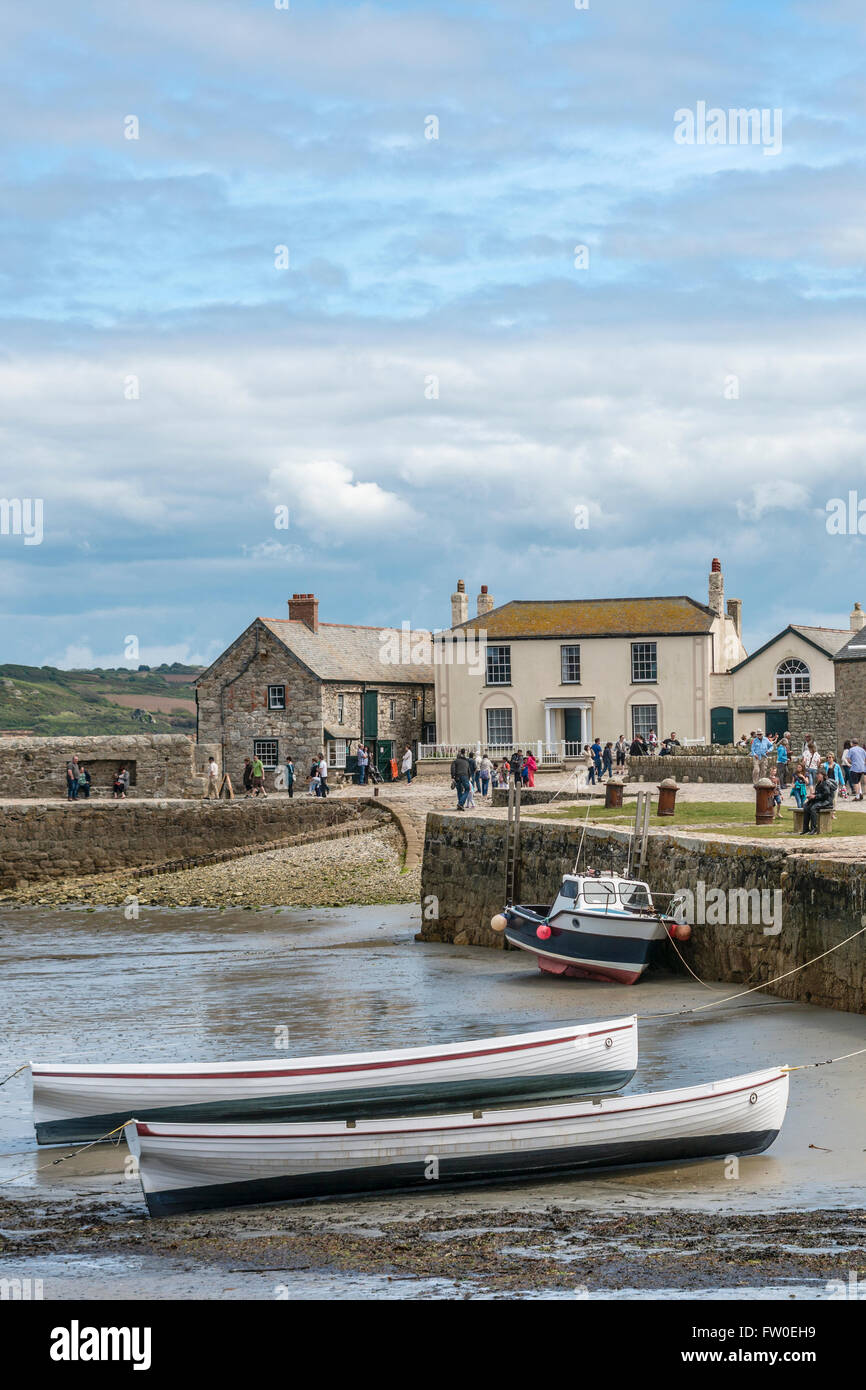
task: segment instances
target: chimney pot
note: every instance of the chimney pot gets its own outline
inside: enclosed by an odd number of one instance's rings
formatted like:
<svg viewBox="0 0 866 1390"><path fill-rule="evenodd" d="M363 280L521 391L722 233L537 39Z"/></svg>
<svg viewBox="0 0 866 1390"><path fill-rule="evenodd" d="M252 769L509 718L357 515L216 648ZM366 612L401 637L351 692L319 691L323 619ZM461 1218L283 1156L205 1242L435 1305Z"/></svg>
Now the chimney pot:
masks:
<svg viewBox="0 0 866 1390"><path fill-rule="evenodd" d="M288 602L289 620L304 622L315 634L318 630L318 601L313 593L295 593Z"/></svg>
<svg viewBox="0 0 866 1390"><path fill-rule="evenodd" d="M494 606L494 601L491 595L489 594L487 585L481 585L480 591L477 600L477 614L480 618L492 610Z"/></svg>
<svg viewBox="0 0 866 1390"><path fill-rule="evenodd" d="M468 597L466 593L464 580L460 579L457 583L456 591L451 596L451 628L458 626L467 621L468 617Z"/></svg>
<svg viewBox="0 0 866 1390"><path fill-rule="evenodd" d="M857 600L850 615L849 625L852 631L860 631L866 623L866 616L861 607L861 603Z"/></svg>

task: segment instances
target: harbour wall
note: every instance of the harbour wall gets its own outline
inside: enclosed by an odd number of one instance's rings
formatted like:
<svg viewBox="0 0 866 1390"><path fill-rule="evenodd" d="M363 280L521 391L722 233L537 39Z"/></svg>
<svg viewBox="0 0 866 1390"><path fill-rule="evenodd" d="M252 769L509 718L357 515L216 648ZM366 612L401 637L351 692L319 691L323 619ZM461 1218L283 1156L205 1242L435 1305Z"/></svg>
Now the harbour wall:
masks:
<svg viewBox="0 0 866 1390"><path fill-rule="evenodd" d="M791 854L782 849L649 832L647 880L657 894L720 888L727 898L731 890L768 890L767 906L780 902L780 930L771 919L752 923L695 924L690 943L678 945L686 962L701 978L751 986L777 976L830 949L866 924L866 886L861 864ZM506 948L503 937L489 929L490 918L505 906L505 822L433 812L428 817L422 872L422 940ZM866 934L773 986L770 992L777 996L860 1013L866 1012ZM563 874L573 867L583 831L579 826L521 822L518 899L528 903L552 903ZM582 863L624 872L630 838L626 832L587 826ZM672 969L684 969L670 947Z"/></svg>
<svg viewBox="0 0 866 1390"><path fill-rule="evenodd" d="M125 764L130 774L129 798L202 796L208 782L204 771L211 746L194 744L185 734L126 735L58 737L50 736L3 737L0 741L0 798L67 798L66 765L75 754L92 776L91 798L111 797L114 777L120 767Z"/></svg>
<svg viewBox="0 0 866 1390"><path fill-rule="evenodd" d="M205 860L224 852L264 846L329 827L348 827L381 810L364 802L311 799L303 801L271 797L266 800L162 802L64 802L32 806L8 804L0 806L0 889L7 890L45 880Z"/></svg>

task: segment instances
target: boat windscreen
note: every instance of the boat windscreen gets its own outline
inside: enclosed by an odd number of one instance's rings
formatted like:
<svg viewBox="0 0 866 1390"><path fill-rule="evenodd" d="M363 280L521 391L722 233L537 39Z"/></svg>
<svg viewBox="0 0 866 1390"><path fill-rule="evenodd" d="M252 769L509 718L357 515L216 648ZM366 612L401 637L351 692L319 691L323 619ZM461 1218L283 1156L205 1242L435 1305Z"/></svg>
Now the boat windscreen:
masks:
<svg viewBox="0 0 866 1390"><path fill-rule="evenodd" d="M649 894L646 885L641 883L627 883L620 885L620 896L623 906L631 908L645 908L650 906Z"/></svg>
<svg viewBox="0 0 866 1390"><path fill-rule="evenodd" d="M578 885L576 881L567 879L563 881L560 890L560 895L565 898L575 899L577 895Z"/></svg>
<svg viewBox="0 0 866 1390"><path fill-rule="evenodd" d="M584 900L586 904L605 906L616 903L616 892L613 884L602 880L595 881L585 880L583 891Z"/></svg>

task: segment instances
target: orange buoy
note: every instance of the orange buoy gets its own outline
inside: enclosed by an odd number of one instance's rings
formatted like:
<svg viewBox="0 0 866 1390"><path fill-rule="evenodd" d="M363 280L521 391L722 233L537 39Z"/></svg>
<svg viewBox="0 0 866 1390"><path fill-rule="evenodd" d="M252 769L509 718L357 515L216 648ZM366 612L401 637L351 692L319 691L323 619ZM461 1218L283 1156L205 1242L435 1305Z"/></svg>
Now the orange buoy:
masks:
<svg viewBox="0 0 866 1390"><path fill-rule="evenodd" d="M490 926L493 931L499 933L503 932L507 925L507 918L502 914L495 914L490 921Z"/></svg>

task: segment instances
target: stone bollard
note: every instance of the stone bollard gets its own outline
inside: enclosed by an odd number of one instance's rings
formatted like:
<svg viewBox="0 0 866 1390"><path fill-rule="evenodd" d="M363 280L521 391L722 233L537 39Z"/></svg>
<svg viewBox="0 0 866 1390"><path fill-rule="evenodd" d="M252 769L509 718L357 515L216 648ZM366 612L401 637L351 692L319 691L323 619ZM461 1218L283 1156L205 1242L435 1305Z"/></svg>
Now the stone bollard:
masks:
<svg viewBox="0 0 866 1390"><path fill-rule="evenodd" d="M606 785L605 794L605 808L621 808L623 804L623 782L618 779L609 779Z"/></svg>
<svg viewBox="0 0 866 1390"><path fill-rule="evenodd" d="M773 823L775 813L773 799L775 790L773 782L769 778L765 777L758 780L755 786L756 801L755 814L755 825L764 825Z"/></svg>
<svg viewBox="0 0 866 1390"><path fill-rule="evenodd" d="M659 795L656 816L661 817L675 816L675 809L676 795L679 788L674 778L666 778L658 785Z"/></svg>

